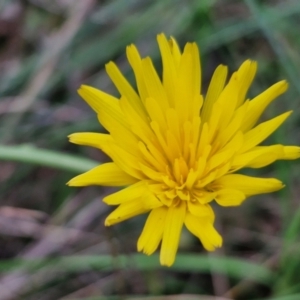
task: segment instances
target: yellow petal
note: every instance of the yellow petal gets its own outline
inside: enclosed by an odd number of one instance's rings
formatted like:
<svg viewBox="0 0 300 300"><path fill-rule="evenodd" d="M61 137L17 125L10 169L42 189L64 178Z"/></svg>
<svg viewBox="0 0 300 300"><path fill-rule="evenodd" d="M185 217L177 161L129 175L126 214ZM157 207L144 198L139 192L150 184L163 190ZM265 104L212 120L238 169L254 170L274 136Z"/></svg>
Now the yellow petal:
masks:
<svg viewBox="0 0 300 300"><path fill-rule="evenodd" d="M247 109L249 104L249 101L247 101L235 111L233 116L227 127L219 131L217 138L218 143L219 141L220 147L223 147L238 131L242 131L240 129L244 121L245 117L247 113Z"/></svg>
<svg viewBox="0 0 300 300"><path fill-rule="evenodd" d="M284 156L284 147L281 145L274 145L270 146L260 146L252 148L253 149L249 151L235 156L232 162L232 170L237 170L244 167L259 168L266 166L270 164Z"/></svg>
<svg viewBox="0 0 300 300"><path fill-rule="evenodd" d="M143 101L149 96L147 91L146 86L143 75L142 67L141 58L137 49L135 45L132 44L132 45L126 47L126 52L128 60L134 72L138 90L142 101Z"/></svg>
<svg viewBox="0 0 300 300"><path fill-rule="evenodd" d="M85 132L82 132L78 133L74 133L68 136L70 142L76 144L94 147L98 148L104 151L105 148L108 142L111 142L112 140L111 136L107 134L97 133Z"/></svg>
<svg viewBox="0 0 300 300"><path fill-rule="evenodd" d="M200 204L204 205L210 202L215 198L216 194L217 193L212 192L202 191L201 190L199 191L195 189L193 192L193 196Z"/></svg>
<svg viewBox="0 0 300 300"><path fill-rule="evenodd" d="M208 173L209 172L218 166L223 165L225 161L226 162L230 160L234 155L241 147L243 142L243 134L240 132L238 132L226 146L210 158L206 167L206 172Z"/></svg>
<svg viewBox="0 0 300 300"><path fill-rule="evenodd" d="M239 98L237 103L237 107L238 107L244 102L246 94L253 80L256 73L257 68L257 64L255 61L247 60L240 66L240 67L237 73L238 82L239 88Z"/></svg>
<svg viewBox="0 0 300 300"><path fill-rule="evenodd" d="M202 179L197 182L196 187L199 188L204 188L210 183L214 181L217 177L218 171L219 173L219 168L213 170L207 174L205 174L205 175Z"/></svg>
<svg viewBox="0 0 300 300"><path fill-rule="evenodd" d="M109 147L109 150L110 156L117 166L118 165L125 172L133 177L140 179L140 180L145 179L145 177L141 171L141 170L138 163L136 163L140 161L143 162L142 157L140 156L135 156L132 154L121 148L120 146L113 143L111 143L106 147Z"/></svg>
<svg viewBox="0 0 300 300"><path fill-rule="evenodd" d="M198 147L197 151L196 158L198 158L202 156L208 157L209 153L207 153L207 151L209 152L211 151L212 146L207 144L209 144L209 132L208 123L205 123L202 128L202 129L199 140ZM208 150L209 148L209 151ZM206 154L208 155L205 155Z"/></svg>
<svg viewBox="0 0 300 300"><path fill-rule="evenodd" d="M141 115L146 116L145 110L139 96L126 79L120 71L118 67L112 62L110 62L105 66L108 74L111 79L122 96L125 96L128 100L134 109Z"/></svg>
<svg viewBox="0 0 300 300"><path fill-rule="evenodd" d="M215 178L219 178L223 176L228 173L229 173L229 172L231 168L231 161L230 161L226 163L225 163L221 166L220 166L215 170L217 171L216 174Z"/></svg>
<svg viewBox="0 0 300 300"><path fill-rule="evenodd" d="M190 111L190 115L189 119L192 120L196 119L194 118L199 118L199 119L201 123L200 115L201 109L203 105L204 100L203 95L198 94L197 96L197 93L193 99L193 100ZM200 128L199 126L199 128L198 131Z"/></svg>
<svg viewBox="0 0 300 300"><path fill-rule="evenodd" d="M170 160L174 163L174 162L178 157L182 157L181 150L181 148L178 142L173 134L169 129L166 133L167 142L168 148L168 156Z"/></svg>
<svg viewBox="0 0 300 300"><path fill-rule="evenodd" d="M222 65L219 65L216 69L210 82L210 83L204 103L202 109L201 114L202 124L203 124L209 120L212 111L213 105L218 98L222 91L225 85L228 70L226 66Z"/></svg>
<svg viewBox="0 0 300 300"><path fill-rule="evenodd" d="M143 58L142 63L144 81L147 89L148 97L155 99L155 100L160 107L160 109L164 110L164 111L169 108L169 105L167 95L162 83L153 65L152 60L148 57L144 59Z"/></svg>
<svg viewBox="0 0 300 300"><path fill-rule="evenodd" d="M123 221L125 220L144 213L148 212L149 210L144 207L142 201L139 200L141 199L136 199L138 200L135 200L123 203L116 208L106 219L105 222L105 226L110 226Z"/></svg>
<svg viewBox="0 0 300 300"><path fill-rule="evenodd" d="M194 76L193 81L193 90L196 95L201 94L201 71L200 56L199 49L196 43L194 42L193 41L191 52L193 65L193 72Z"/></svg>
<svg viewBox="0 0 300 300"><path fill-rule="evenodd" d="M108 115L109 114L120 123L125 127L128 128L128 125L120 108L118 99L90 86L82 85L78 91L79 95L97 112L97 114L101 113L103 111L107 111Z"/></svg>
<svg viewBox="0 0 300 300"><path fill-rule="evenodd" d="M254 168L261 168L266 166L281 158L280 157L279 154L283 152L282 146L281 149L277 152L273 152L265 153L259 156L258 156L253 160L247 164L247 167Z"/></svg>
<svg viewBox="0 0 300 300"><path fill-rule="evenodd" d="M155 195L149 191L147 191L142 195L141 200L142 203L144 208L148 210L156 209L157 208L163 206L162 202L158 199L156 195Z"/></svg>
<svg viewBox="0 0 300 300"><path fill-rule="evenodd" d="M222 245L222 238L213 226L213 225L212 221L206 218L200 218L196 217L190 213L186 213L185 219L184 223L188 230L193 234L199 238L203 245L203 246L206 250L211 251L215 250L215 248L223 246Z"/></svg>
<svg viewBox="0 0 300 300"><path fill-rule="evenodd" d="M210 205L208 204L201 204L197 201L188 201L188 211L193 215L196 217L202 218L205 217L212 221L213 222L215 217L214 214L214 213Z"/></svg>
<svg viewBox="0 0 300 300"><path fill-rule="evenodd" d="M219 108L221 111L221 115L219 125L220 128L225 128L229 123L232 118L238 102L239 90L238 80L237 75L236 73L233 73L228 84L226 85L224 89L219 96L218 100L215 102L219 104Z"/></svg>
<svg viewBox="0 0 300 300"><path fill-rule="evenodd" d="M83 85L82 84L80 88L78 91L79 95L85 100L96 113L100 112L103 108L103 102L106 103L110 103L110 105L115 112L116 114L120 114L120 111L118 105L118 99L102 91L89 86Z"/></svg>
<svg viewBox="0 0 300 300"><path fill-rule="evenodd" d="M176 40L172 37L170 37L169 42L170 49L173 56L173 60L176 68L177 70L179 67L181 56L181 51L178 45Z"/></svg>
<svg viewBox="0 0 300 300"><path fill-rule="evenodd" d="M110 113L110 111L103 109L98 115L99 120L102 125L109 131L111 136L116 143L118 144L128 152L134 155L137 155L139 151L137 147L138 143L138 139L126 125L126 127L119 121L120 120L115 118L115 115Z"/></svg>
<svg viewBox="0 0 300 300"><path fill-rule="evenodd" d="M138 136L140 140L144 141L148 144L149 143L155 139L155 137L150 127L149 126L149 118L144 118L135 111L130 104L126 98L127 97L121 97L120 102L120 106L127 120L130 127L131 132Z"/></svg>
<svg viewBox="0 0 300 300"><path fill-rule="evenodd" d="M163 181L162 176L162 174L156 171L156 170L141 163L139 163L139 166L144 175L147 179L150 179L157 182L161 182Z"/></svg>
<svg viewBox="0 0 300 300"><path fill-rule="evenodd" d="M246 198L244 194L241 191L233 189L223 189L218 191L215 199L218 204L222 206L237 206L241 204Z"/></svg>
<svg viewBox="0 0 300 300"><path fill-rule="evenodd" d="M288 87L288 83L284 80L273 85L262 93L257 96L250 101L248 109L248 112L245 117L241 126L241 130L244 132L250 130L256 123L268 105L275 99L286 91Z"/></svg>
<svg viewBox="0 0 300 300"><path fill-rule="evenodd" d="M120 101L112 97L114 99L109 99L101 96L102 92L96 89L86 86L81 86L79 93L87 102L95 99L97 102L98 117L100 122L111 134L114 139L125 148L129 152L135 155L138 153L137 144L137 140L134 134L131 132L130 127L120 107Z"/></svg>
<svg viewBox="0 0 300 300"><path fill-rule="evenodd" d="M161 207L152 210L149 215L147 219L141 235L138 240L137 247L139 252L143 251L144 254L150 255L156 250L162 238L163 233L165 224L165 221L168 209L165 207Z"/></svg>
<svg viewBox="0 0 300 300"><path fill-rule="evenodd" d="M182 228L186 213L186 203L183 201L176 206L169 207L167 212L164 229L161 248L160 257L160 264L167 266L171 266L174 262L178 247L180 237Z"/></svg>
<svg viewBox="0 0 300 300"><path fill-rule="evenodd" d="M217 102L213 105L212 111L208 124L208 140L210 144L215 144L213 143L214 141L217 133L218 133L220 126L220 122L223 111L223 107ZM204 127L204 125L202 130L203 132ZM201 142L201 137L200 140Z"/></svg>
<svg viewBox="0 0 300 300"><path fill-rule="evenodd" d="M178 118L178 113L174 108L170 108L165 112L166 116L167 123L168 127L173 134L176 138L178 142L181 140L181 125Z"/></svg>
<svg viewBox="0 0 300 300"><path fill-rule="evenodd" d="M197 162L196 169L197 175L198 173L197 179L199 179L203 177L207 164L208 155L210 154L211 146L207 144L203 151L203 153L199 158Z"/></svg>
<svg viewBox="0 0 300 300"><path fill-rule="evenodd" d="M244 144L242 148L241 148L239 152L242 153L256 146L263 141L277 129L289 116L292 112L293 111L289 111L289 112L284 113L272 119L262 123L257 126L244 134Z"/></svg>
<svg viewBox="0 0 300 300"><path fill-rule="evenodd" d="M145 102L145 107L146 105L147 112L152 121L156 121L163 130L164 132L167 128L165 116L165 112L162 108L158 101L152 98L147 98Z"/></svg>
<svg viewBox="0 0 300 300"><path fill-rule="evenodd" d="M225 189L235 189L240 191L247 196L258 194L267 193L273 192L279 190L284 187L281 181L273 178L264 178L252 177L244 175L238 174L229 174L215 180L214 182L210 184L208 188L214 191Z"/></svg>
<svg viewBox="0 0 300 300"><path fill-rule="evenodd" d="M296 146L284 146L284 155L278 159L291 160L295 159L300 158L300 147Z"/></svg>
<svg viewBox="0 0 300 300"><path fill-rule="evenodd" d="M141 198L141 197L144 193L149 192L147 185L144 181L140 181L130 185L130 186L119 191L109 195L103 198L103 202L104 202L109 205L118 205L125 202L130 201L134 199Z"/></svg>
<svg viewBox="0 0 300 300"><path fill-rule="evenodd" d="M151 127L156 136L156 140L159 142L159 146L163 155L168 159L171 164L172 164L174 160L172 157L172 153L175 152L171 150L177 150L178 152L178 149L170 149L169 146L166 141L165 136L165 131L164 134L156 121L152 121L150 124ZM175 141L176 143L176 138ZM170 132L169 133L170 135Z"/></svg>
<svg viewBox="0 0 300 300"><path fill-rule="evenodd" d="M187 166L196 166L196 153L195 144L191 143L184 145L184 149L180 151L182 152L180 153L184 152L183 153L181 156L186 163ZM191 126L184 126L184 130L190 127ZM193 173L193 169L189 169L192 171ZM186 125L190 123L185 124Z"/></svg>
<svg viewBox="0 0 300 300"><path fill-rule="evenodd" d="M175 86L177 74L176 67L176 58L175 61L172 52L172 47L169 43L164 34L158 34L157 39L162 58L163 68L163 84L165 88L169 100L172 105L174 105L175 101Z"/></svg>
<svg viewBox="0 0 300 300"><path fill-rule="evenodd" d="M165 167L167 164L166 162L161 155L157 155L156 156L157 152L154 146L151 150L154 151L155 151L153 156L153 154L154 153L149 150L149 146L147 147L143 142L139 142L138 145L140 151L147 162L152 165L153 168L161 172L163 172L165 171Z"/></svg>
<svg viewBox="0 0 300 300"><path fill-rule="evenodd" d="M196 180L198 176L198 172L196 170L196 172L192 169L190 169L185 183L186 188L190 190L193 187Z"/></svg>
<svg viewBox="0 0 300 300"><path fill-rule="evenodd" d="M195 43L187 43L182 54L178 73L178 77L176 87L175 100L175 105L176 111L180 112L179 117L180 122L185 122L192 114L191 110L193 107L192 103L193 103L195 97L200 94L200 67L198 47Z"/></svg>
<svg viewBox="0 0 300 300"><path fill-rule="evenodd" d="M82 186L94 185L117 186L122 186L131 184L136 182L137 180L129 175L119 168L116 164L111 162L112 163L106 163L96 167L89 171L77 176L70 180L67 184L70 186Z"/></svg>

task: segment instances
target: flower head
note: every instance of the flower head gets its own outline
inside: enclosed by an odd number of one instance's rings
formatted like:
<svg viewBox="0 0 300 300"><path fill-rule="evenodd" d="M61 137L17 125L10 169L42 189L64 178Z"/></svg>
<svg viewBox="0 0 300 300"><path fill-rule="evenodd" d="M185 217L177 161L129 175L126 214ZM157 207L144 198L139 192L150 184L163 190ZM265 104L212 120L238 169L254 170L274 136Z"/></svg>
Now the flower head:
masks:
<svg viewBox="0 0 300 300"><path fill-rule="evenodd" d="M106 66L107 72L121 95L120 99L88 86L82 86L78 92L96 112L100 122L110 134L94 133L77 133L70 135L70 142L99 148L109 156L112 160L72 179L68 184L72 186L102 185L127 187L104 198L106 204L119 206L105 219L105 225L109 226L140 214L150 212L137 244L138 250L148 255L152 254L161 242L160 261L162 265L172 266L175 258L183 225L200 240L206 250L211 251L222 245L222 238L214 227L214 213L210 205L213 200L222 206L238 206L249 196L276 191L283 187L282 181L272 178L260 178L237 174L241 168L259 168L270 164L279 159L295 159L300 157L300 148L295 146L284 146L280 144L265 146L258 146L283 123L291 113L290 111L257 125L258 120L267 106L277 97L286 91L288 85L285 80L278 82L251 100L246 100L246 94L256 73L257 63L249 60L245 61L226 83L227 67L220 65L214 72L206 96L201 91L201 74L198 48L195 43L187 43L182 53L173 37L169 41L162 33L158 37L158 44L161 52L163 69L162 80L158 75L149 57L141 58L135 46L131 45L127 47L127 57L135 75L137 92L128 82L113 62L109 62Z"/></svg>

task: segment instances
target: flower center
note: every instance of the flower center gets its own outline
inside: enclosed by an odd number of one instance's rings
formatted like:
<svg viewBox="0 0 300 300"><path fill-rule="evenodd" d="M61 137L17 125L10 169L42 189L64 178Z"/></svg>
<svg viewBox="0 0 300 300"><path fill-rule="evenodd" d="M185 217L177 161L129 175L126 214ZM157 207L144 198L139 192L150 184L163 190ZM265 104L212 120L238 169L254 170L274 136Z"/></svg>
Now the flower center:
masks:
<svg viewBox="0 0 300 300"><path fill-rule="evenodd" d="M175 159L174 163L171 168L168 166L166 166L166 172L163 176L164 185L163 188L163 194L159 197L162 202L167 206L176 205L180 203L180 201L195 201L195 195L193 195L194 190L194 184L197 179L196 173L193 168L190 168L186 162L183 157L180 157Z"/></svg>

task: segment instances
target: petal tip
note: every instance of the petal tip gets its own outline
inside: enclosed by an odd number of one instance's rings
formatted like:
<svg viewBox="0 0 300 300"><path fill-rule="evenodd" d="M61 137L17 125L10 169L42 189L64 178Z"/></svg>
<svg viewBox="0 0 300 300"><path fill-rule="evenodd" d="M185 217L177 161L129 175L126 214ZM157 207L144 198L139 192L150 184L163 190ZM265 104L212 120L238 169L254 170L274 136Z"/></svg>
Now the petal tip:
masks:
<svg viewBox="0 0 300 300"><path fill-rule="evenodd" d="M79 94L83 91L88 89L91 88L90 86L82 84L83 85L79 85L81 86L77 89L77 91Z"/></svg>
<svg viewBox="0 0 300 300"><path fill-rule="evenodd" d="M111 219L107 218L106 217L104 224L107 228L108 227L112 225L113 225L113 223Z"/></svg>
<svg viewBox="0 0 300 300"><path fill-rule="evenodd" d="M69 180L66 184L68 186L74 186L73 183L73 179Z"/></svg>
<svg viewBox="0 0 300 300"><path fill-rule="evenodd" d="M71 179L65 184L68 186L77 187L75 186L80 186L79 182L75 179L77 178L75 177Z"/></svg>
<svg viewBox="0 0 300 300"><path fill-rule="evenodd" d="M67 136L67 137L70 143L76 143L75 140L76 134L78 133L73 133Z"/></svg>
<svg viewBox="0 0 300 300"><path fill-rule="evenodd" d="M172 259L164 257L162 258L161 256L160 260L160 264L163 266L167 267L171 267L174 263L175 259Z"/></svg>

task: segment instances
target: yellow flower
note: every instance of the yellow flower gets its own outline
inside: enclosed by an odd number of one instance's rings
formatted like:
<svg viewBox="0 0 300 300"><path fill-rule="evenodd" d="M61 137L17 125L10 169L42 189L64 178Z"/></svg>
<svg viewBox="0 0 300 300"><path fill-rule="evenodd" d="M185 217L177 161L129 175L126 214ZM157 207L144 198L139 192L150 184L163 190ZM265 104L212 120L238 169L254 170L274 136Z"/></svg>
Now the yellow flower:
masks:
<svg viewBox="0 0 300 300"><path fill-rule="evenodd" d="M227 66L219 65L213 75L206 96L201 91L201 74L198 48L195 43L187 43L182 53L173 37L168 41L162 33L158 37L158 43L162 58L163 72L161 81L154 67L151 59L147 57L142 59L134 45L128 46L126 51L128 60L134 72L138 93L127 81L113 62L109 62L106 66L107 72L120 93L120 99L88 86L82 86L78 92L96 112L101 123L110 134L94 133L75 133L70 136L70 141L76 144L86 145L98 148L110 156L113 162L105 163L72 179L68 184L72 186L102 185L111 186L129 186L104 198L106 204L119 206L105 219L105 225L109 226L140 214L150 212L137 245L138 250L150 255L155 251L161 242L160 261L162 265L171 266L174 262L183 225L202 242L204 248L210 251L222 245L222 238L214 227L214 213L210 205L213 200L222 206L238 206L249 196L276 191L283 187L282 181L272 178L258 178L235 173L242 168L259 168L270 164L279 159L295 159L300 157L300 148L296 146L284 146L280 144L265 146L258 146L284 122L291 113L290 111L257 125L258 120L268 105L288 88L286 81L278 82L251 100L245 100L246 94L256 72L257 63L249 60L245 61L226 84Z"/></svg>

